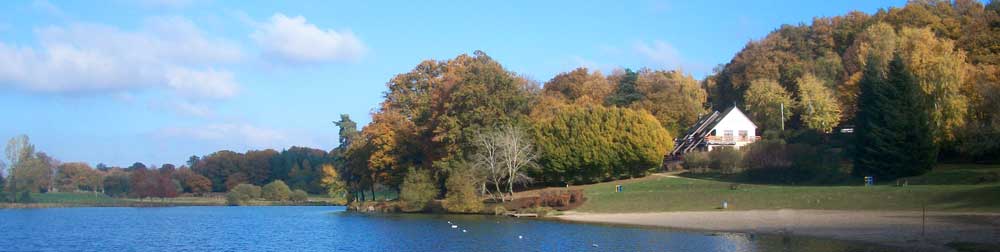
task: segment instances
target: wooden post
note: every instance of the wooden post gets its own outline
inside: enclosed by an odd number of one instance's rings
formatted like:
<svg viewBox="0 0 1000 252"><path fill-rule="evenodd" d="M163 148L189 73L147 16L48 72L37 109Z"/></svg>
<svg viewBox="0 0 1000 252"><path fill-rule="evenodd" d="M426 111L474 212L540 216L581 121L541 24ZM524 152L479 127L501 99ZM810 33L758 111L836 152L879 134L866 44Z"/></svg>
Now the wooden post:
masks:
<svg viewBox="0 0 1000 252"><path fill-rule="evenodd" d="M922 228L921 233L922 239L926 239L925 233L926 227L926 201L924 201L922 205Z"/></svg>

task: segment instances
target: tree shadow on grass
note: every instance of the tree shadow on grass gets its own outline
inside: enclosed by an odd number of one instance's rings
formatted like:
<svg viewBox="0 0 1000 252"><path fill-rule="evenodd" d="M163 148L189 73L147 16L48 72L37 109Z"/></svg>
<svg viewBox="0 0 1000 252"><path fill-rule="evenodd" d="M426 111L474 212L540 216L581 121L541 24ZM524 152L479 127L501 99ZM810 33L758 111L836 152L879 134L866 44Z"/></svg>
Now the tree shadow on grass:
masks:
<svg viewBox="0 0 1000 252"><path fill-rule="evenodd" d="M930 204L935 205L944 206L945 209L1000 209L1000 185L995 186L985 187L949 193L930 199Z"/></svg>

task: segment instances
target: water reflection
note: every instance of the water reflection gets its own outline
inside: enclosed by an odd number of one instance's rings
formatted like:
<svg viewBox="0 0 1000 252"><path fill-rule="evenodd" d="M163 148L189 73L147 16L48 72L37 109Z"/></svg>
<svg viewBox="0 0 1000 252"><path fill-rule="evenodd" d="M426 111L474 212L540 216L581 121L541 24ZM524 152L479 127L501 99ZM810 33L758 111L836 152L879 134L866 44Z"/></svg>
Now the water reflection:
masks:
<svg viewBox="0 0 1000 252"><path fill-rule="evenodd" d="M306 251L614 251L892 251L870 245L800 237L785 239L775 236L728 233L691 232L666 229L568 223L564 222L487 216L399 214L367 215L343 212L343 207L175 207L171 208L77 208L0 210L0 231L6 239L17 242L4 244L1 251Z"/></svg>

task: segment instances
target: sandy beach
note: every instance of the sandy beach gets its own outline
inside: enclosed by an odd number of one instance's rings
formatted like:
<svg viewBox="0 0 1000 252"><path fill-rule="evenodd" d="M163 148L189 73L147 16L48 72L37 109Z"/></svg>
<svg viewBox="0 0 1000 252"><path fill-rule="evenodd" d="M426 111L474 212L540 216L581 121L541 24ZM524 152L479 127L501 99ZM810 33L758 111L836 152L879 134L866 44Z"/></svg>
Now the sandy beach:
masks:
<svg viewBox="0 0 1000 252"><path fill-rule="evenodd" d="M874 243L921 251L951 251L945 244L955 241L994 244L1000 247L1000 213L969 213L927 212L925 222L921 211L846 211L824 210L750 210L748 211L713 211L609 214L585 213L569 213L556 217L560 220L586 222L664 227L681 229L734 232L748 232L768 234L788 233L795 235Z"/></svg>

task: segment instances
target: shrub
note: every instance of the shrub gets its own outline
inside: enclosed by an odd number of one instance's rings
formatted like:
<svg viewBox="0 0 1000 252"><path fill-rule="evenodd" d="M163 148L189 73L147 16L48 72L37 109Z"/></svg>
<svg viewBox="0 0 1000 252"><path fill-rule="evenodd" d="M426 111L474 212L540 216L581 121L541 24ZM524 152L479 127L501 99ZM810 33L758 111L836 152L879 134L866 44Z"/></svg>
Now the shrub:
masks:
<svg viewBox="0 0 1000 252"><path fill-rule="evenodd" d="M785 169L791 166L791 162L786 158L785 142L781 140L762 140L749 145L745 147L744 166L748 171L752 170L756 171L774 169Z"/></svg>
<svg viewBox="0 0 1000 252"><path fill-rule="evenodd" d="M279 180L276 180L270 183L269 183L262 188L262 197L268 200L273 201L281 201L288 200L291 193L291 191L287 185L283 181Z"/></svg>
<svg viewBox="0 0 1000 252"><path fill-rule="evenodd" d="M26 190L21 192L19 197L17 199L18 202L25 203L32 203L35 201L34 200L31 196L31 195L30 191Z"/></svg>
<svg viewBox="0 0 1000 252"><path fill-rule="evenodd" d="M225 199L226 197L226 204L230 206L237 206L241 204L239 193L238 193L234 191L231 191L226 194Z"/></svg>
<svg viewBox="0 0 1000 252"><path fill-rule="evenodd" d="M708 168L710 163L710 159L709 158L708 153L699 151L694 151L684 154L683 159L683 164L684 168L688 170L692 170L704 168Z"/></svg>
<svg viewBox="0 0 1000 252"><path fill-rule="evenodd" d="M240 202L246 202L250 200L260 198L261 196L261 188L258 186L247 184L239 184L235 186L229 191L235 194L239 199Z"/></svg>
<svg viewBox="0 0 1000 252"><path fill-rule="evenodd" d="M504 215L507 211L507 209L501 205L497 205L499 206L494 207L493 211L494 215Z"/></svg>
<svg viewBox="0 0 1000 252"><path fill-rule="evenodd" d="M546 208L550 210L553 209L563 211L570 210L580 206L586 201L583 190L579 189L549 189L541 192L538 196L524 197L513 200L504 204L505 209L515 209L519 211L531 211L531 209Z"/></svg>
<svg viewBox="0 0 1000 252"><path fill-rule="evenodd" d="M807 144L787 144L781 140L764 140L748 146L743 163L746 170L745 174L748 179L758 182L785 183L794 183L811 182L822 183L835 182L846 174L839 172L839 153L837 149L826 149Z"/></svg>
<svg viewBox="0 0 1000 252"><path fill-rule="evenodd" d="M443 205L444 209L449 212L460 213L476 213L482 211L484 205L481 199L476 193L476 187L474 183L475 179L469 169L457 169L446 179L446 185L447 193Z"/></svg>
<svg viewBox="0 0 1000 252"><path fill-rule="evenodd" d="M290 197L291 201L296 202L304 202L308 200L308 195L305 191L300 189L296 189L291 193Z"/></svg>
<svg viewBox="0 0 1000 252"><path fill-rule="evenodd" d="M401 187L400 199L403 203L403 210L408 212L423 211L439 192L429 172L425 170L418 170L410 168L403 180Z"/></svg>
<svg viewBox="0 0 1000 252"><path fill-rule="evenodd" d="M582 189L574 189L570 190L564 189L556 189L552 190L546 190L541 192L538 201L538 206L549 207L563 211L573 209L582 205L585 200Z"/></svg>
<svg viewBox="0 0 1000 252"><path fill-rule="evenodd" d="M735 171L739 164L742 160L742 154L738 151L732 148L722 148L718 148L714 149L707 154L710 160L709 167L713 169L717 170L723 173L731 173Z"/></svg>

